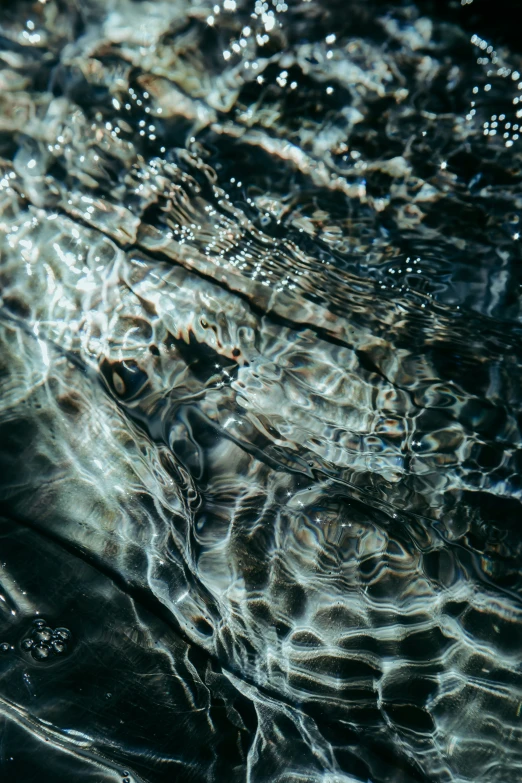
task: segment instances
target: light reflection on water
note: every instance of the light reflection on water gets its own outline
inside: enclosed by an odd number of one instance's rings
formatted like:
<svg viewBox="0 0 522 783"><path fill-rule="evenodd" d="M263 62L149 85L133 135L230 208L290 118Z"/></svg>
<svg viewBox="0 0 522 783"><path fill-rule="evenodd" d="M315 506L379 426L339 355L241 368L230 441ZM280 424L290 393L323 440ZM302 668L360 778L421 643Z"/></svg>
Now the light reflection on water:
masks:
<svg viewBox="0 0 522 783"><path fill-rule="evenodd" d="M0 560L0 706L4 723L0 767L5 780L209 781L518 782L520 778L520 448L520 112L522 66L505 2L494 15L471 3L441 10L428 4L226 1L222 4L126 0L75 3L41 0L0 10L0 490L2 550Z"/></svg>

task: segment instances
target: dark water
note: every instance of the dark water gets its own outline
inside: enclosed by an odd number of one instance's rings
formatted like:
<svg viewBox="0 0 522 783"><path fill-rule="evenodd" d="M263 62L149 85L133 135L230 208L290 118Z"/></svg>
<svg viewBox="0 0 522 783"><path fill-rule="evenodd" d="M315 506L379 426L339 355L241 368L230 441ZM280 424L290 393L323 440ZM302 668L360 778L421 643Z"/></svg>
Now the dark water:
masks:
<svg viewBox="0 0 522 783"><path fill-rule="evenodd" d="M180 0L13 0L0 8L0 779L9 783L179 783L518 783L522 778L522 435L522 155L522 62L516 2L221 1L216 5Z"/></svg>

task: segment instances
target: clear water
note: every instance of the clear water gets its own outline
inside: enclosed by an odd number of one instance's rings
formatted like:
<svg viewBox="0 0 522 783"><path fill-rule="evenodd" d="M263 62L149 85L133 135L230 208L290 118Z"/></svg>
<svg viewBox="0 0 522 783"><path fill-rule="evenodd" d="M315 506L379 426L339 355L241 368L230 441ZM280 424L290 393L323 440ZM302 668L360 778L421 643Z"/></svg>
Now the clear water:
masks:
<svg viewBox="0 0 522 783"><path fill-rule="evenodd" d="M522 62L514 2L288 2L148 0L2 2L0 26L0 779L14 782L233 783L517 783L522 779L521 364Z"/></svg>

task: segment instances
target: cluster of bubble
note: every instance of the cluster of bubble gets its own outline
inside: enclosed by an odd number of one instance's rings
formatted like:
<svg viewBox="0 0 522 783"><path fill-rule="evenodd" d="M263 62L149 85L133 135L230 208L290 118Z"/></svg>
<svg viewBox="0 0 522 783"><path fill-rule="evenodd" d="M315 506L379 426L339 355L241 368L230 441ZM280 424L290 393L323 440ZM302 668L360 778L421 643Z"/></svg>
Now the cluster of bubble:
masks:
<svg viewBox="0 0 522 783"><path fill-rule="evenodd" d="M52 629L43 618L38 618L34 620L32 629L28 636L22 640L21 646L24 651L29 652L35 660L41 661L47 659L52 656L62 655L66 653L71 639L71 633L67 628L59 627Z"/></svg>

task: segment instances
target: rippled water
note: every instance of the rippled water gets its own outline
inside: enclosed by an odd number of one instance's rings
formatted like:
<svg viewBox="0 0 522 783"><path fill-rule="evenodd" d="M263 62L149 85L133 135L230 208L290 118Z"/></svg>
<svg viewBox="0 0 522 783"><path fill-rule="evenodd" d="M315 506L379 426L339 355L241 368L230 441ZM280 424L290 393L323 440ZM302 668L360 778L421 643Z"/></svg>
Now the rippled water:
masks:
<svg viewBox="0 0 522 783"><path fill-rule="evenodd" d="M522 59L514 2L412 2L201 0L16 0L0 7L0 776L3 782L162 783L518 783L522 779L521 364Z"/></svg>

